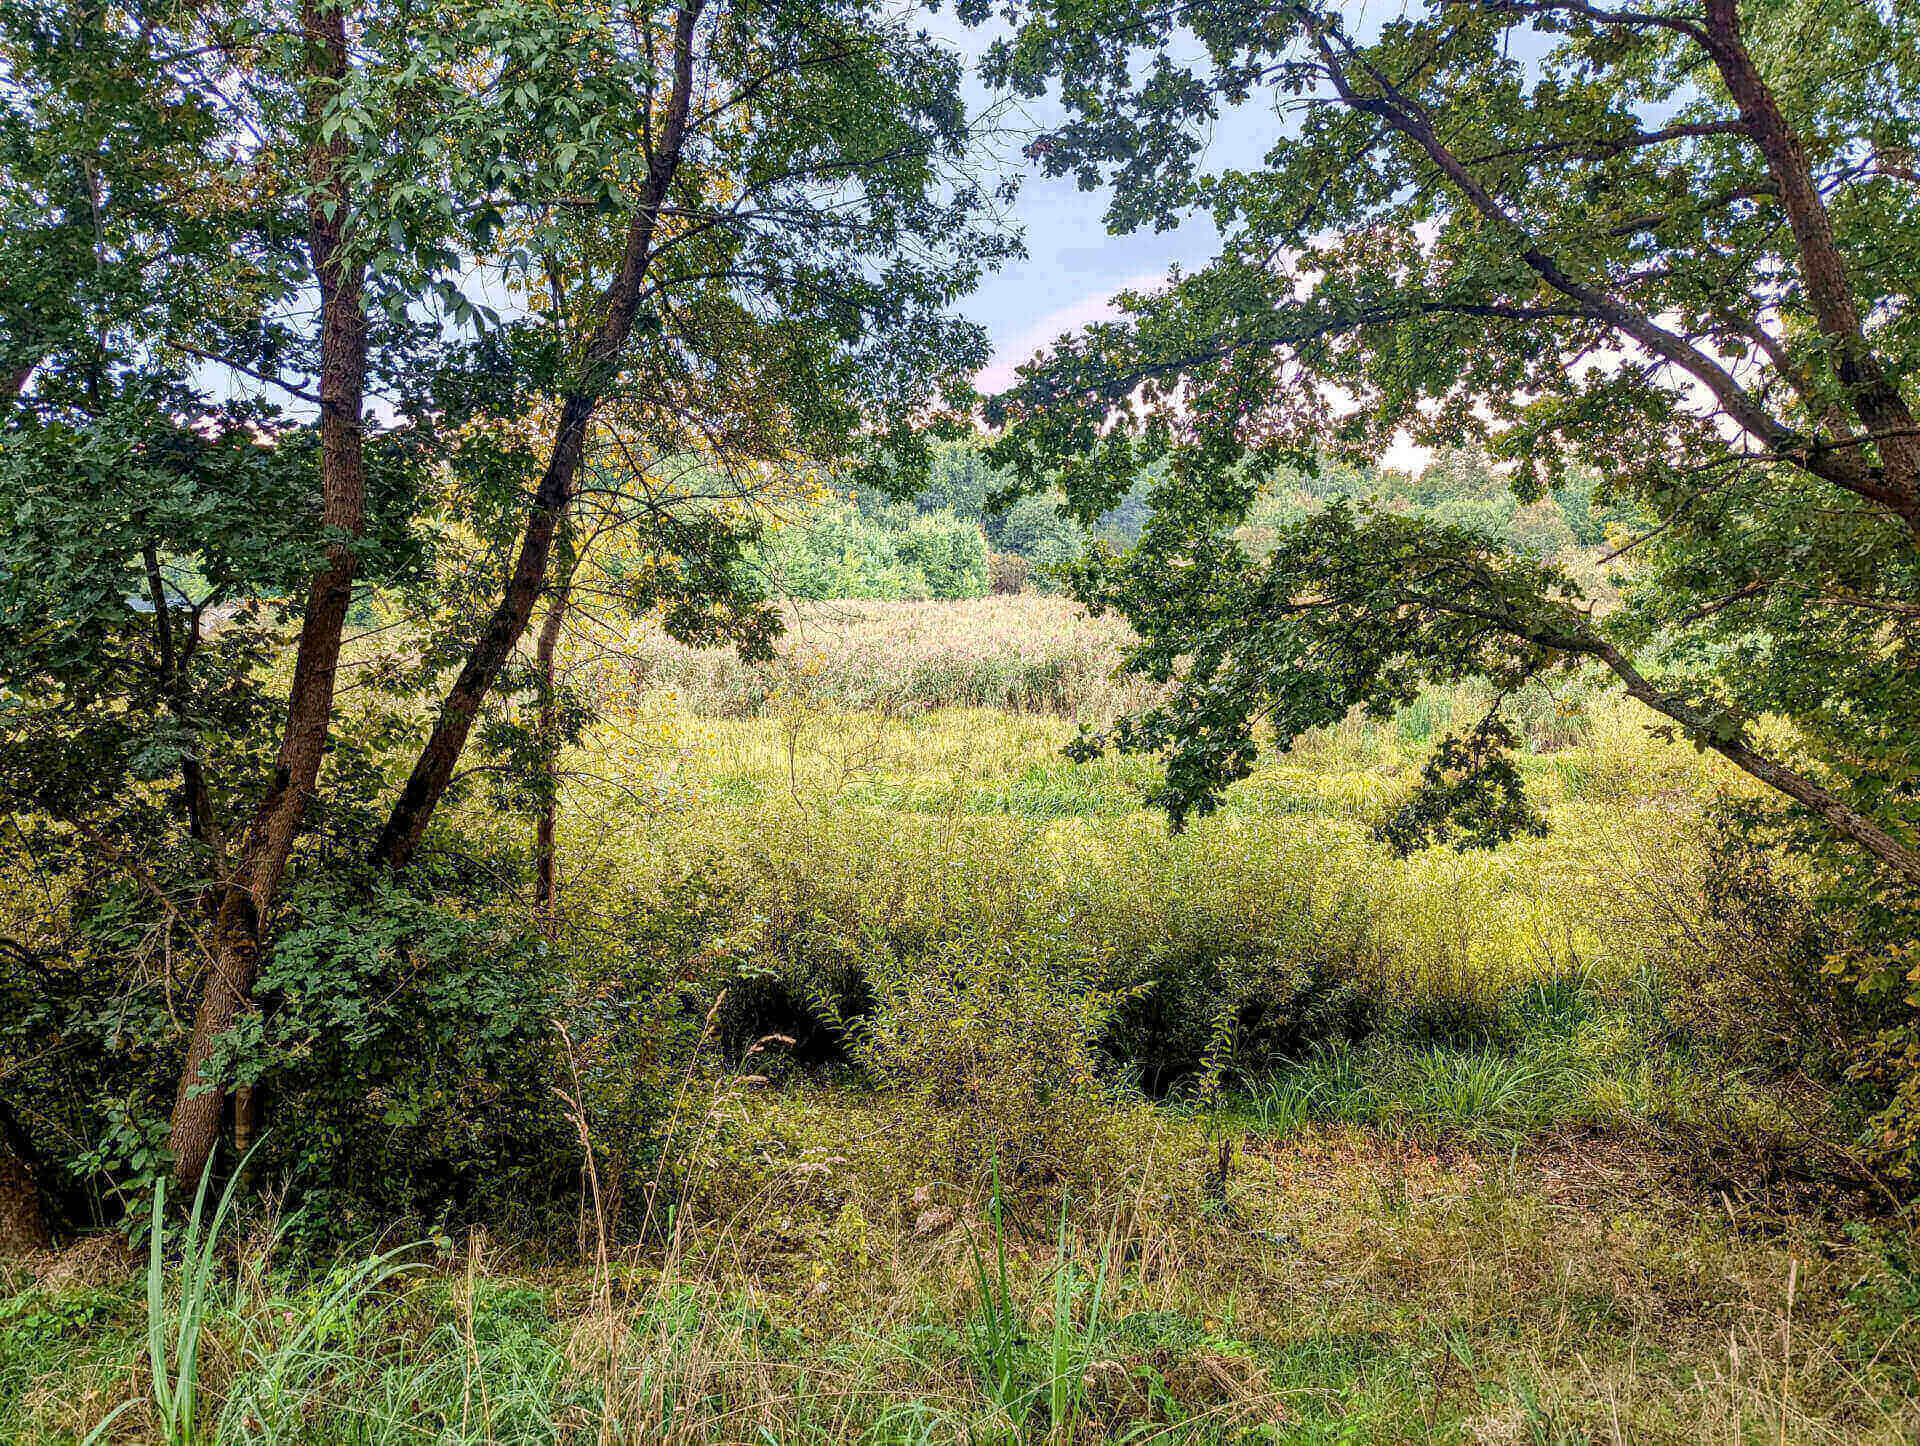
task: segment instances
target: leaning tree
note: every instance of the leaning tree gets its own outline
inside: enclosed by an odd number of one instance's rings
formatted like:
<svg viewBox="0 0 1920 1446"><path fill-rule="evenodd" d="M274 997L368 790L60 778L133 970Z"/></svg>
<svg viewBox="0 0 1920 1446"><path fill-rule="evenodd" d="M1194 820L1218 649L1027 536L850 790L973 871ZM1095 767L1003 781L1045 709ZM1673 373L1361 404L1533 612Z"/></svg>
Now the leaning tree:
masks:
<svg viewBox="0 0 1920 1446"><path fill-rule="evenodd" d="M1911 0L1427 0L1382 23L1330 0L1243 0L1146 5L1017 0L987 66L1000 81L1032 96L1056 87L1066 118L1030 147L1046 172L1114 186L1110 223L1121 230L1207 213L1224 237L1212 264L1119 300L1120 318L1061 339L989 405L1001 455L1031 488L1058 480L1081 515L1094 515L1151 465L1164 464L1145 538L1129 555L1096 554L1077 573L1082 597L1127 615L1141 639L1130 665L1173 683L1166 700L1097 741L1166 755L1164 798L1176 817L1210 807L1251 765L1263 721L1279 745L1358 706L1390 711L1426 681L1481 677L1505 687L1552 670L1597 666L1678 732L1760 780L1890 878L1920 885L1920 402L1914 379L1920 355L1920 7ZM1614 553L1632 553L1621 606L1602 615L1561 568L1513 554L1477 531L1337 504L1283 532L1270 556L1250 557L1228 530L1276 466L1375 455L1399 434L1430 445L1485 444L1529 500L1580 463L1648 521ZM1270 105L1282 133L1258 166L1207 170L1206 141L1224 110ZM1510 787L1495 725L1453 742L1433 776L1464 802L1463 774ZM1481 821L1512 827L1525 811L1480 794ZM1791 741L1755 731L1763 715L1792 721Z"/></svg>

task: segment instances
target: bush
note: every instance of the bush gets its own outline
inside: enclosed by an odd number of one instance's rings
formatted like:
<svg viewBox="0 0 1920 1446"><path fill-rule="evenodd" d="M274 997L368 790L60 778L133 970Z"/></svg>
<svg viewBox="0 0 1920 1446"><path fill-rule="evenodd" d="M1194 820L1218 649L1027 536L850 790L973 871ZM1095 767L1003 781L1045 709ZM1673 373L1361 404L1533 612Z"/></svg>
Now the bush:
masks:
<svg viewBox="0 0 1920 1446"><path fill-rule="evenodd" d="M1372 966L1377 948L1371 906L1343 859L1305 839L1268 835L1258 841L1219 839L1204 848L1160 836L1142 838L1106 885L1112 892L1110 927L1121 931L1111 953L1110 982L1125 993L1103 1042L1112 1054L1135 1070L1143 1089L1156 1096L1190 1083L1209 1088L1224 1075L1263 1071L1324 1039L1355 1037L1374 1008Z"/></svg>
<svg viewBox="0 0 1920 1446"><path fill-rule="evenodd" d="M987 546L978 524L944 511L921 515L899 528L867 517L851 504L835 503L818 508L796 524L775 530L758 546L759 561L770 571L787 597L810 599L958 599L984 596L989 584Z"/></svg>
<svg viewBox="0 0 1920 1446"><path fill-rule="evenodd" d="M1828 960L1843 944L1838 918L1815 907L1812 876L1796 876L1722 817L1695 841L1673 841L1648 860L1633 884L1629 922L1648 932L1666 977L1666 1010L1670 1024L1740 1068L1778 1074L1796 1070L1830 1082L1841 1080L1869 1023L1829 968Z"/></svg>
<svg viewBox="0 0 1920 1446"><path fill-rule="evenodd" d="M253 1087L261 1138L252 1173L286 1192L307 1244L318 1247L392 1230L476 1223L536 1236L571 1231L579 1199L581 1148L577 1123L554 1089L577 1075L605 1186L613 1190L652 1166L667 1077L682 1067L692 1036L680 990L696 967L681 915L611 893L580 897L545 938L501 879L505 860L425 861L400 882L333 853L304 858L262 961L255 1001L218 1045L209 1067L230 1087ZM9 1073L6 1114L17 1119L64 1226L139 1225L145 1191L168 1169L167 1120L185 1048L185 1010L201 959L182 927L155 949L149 897L111 883L72 890L64 917L22 934L0 990L0 1069ZM573 1043L572 1070L560 1052L562 1029Z"/></svg>
<svg viewBox="0 0 1920 1446"><path fill-rule="evenodd" d="M1822 842L1808 847L1786 815L1725 799L1698 838L1668 837L1646 846L1622 896L1618 925L1657 966L1662 979L1657 1020L1682 1046L1697 1049L1707 1077L1767 1086L1783 1106L1750 1089L1736 1094L1746 1112L1762 1120L1753 1139L1741 1138L1748 1125L1737 1112L1714 1125L1726 1144L1778 1155L1789 1132L1794 1169L1859 1179L1864 1163L1883 1186L1920 1176L1920 969L1920 902L1910 890ZM1791 1131L1766 1116L1784 1108Z"/></svg>
<svg viewBox="0 0 1920 1446"><path fill-rule="evenodd" d="M1006 552L991 552L988 556L990 591L996 595L1012 595L1024 591L1032 574L1032 562L1022 554Z"/></svg>
<svg viewBox="0 0 1920 1446"><path fill-rule="evenodd" d="M892 1144L900 1158L923 1163L933 1177L970 1187L994 1177L1012 1196L1028 1196L1109 1174L1121 1148L1119 1091L1095 1045L1117 1003L1114 993L1075 973L1070 962L1044 958L1000 940L954 940L910 962L883 954L870 967L878 1006L855 1032L854 1057L884 1093Z"/></svg>
<svg viewBox="0 0 1920 1446"><path fill-rule="evenodd" d="M977 524L959 521L950 512L917 516L903 534L897 534L894 544L899 565L918 581L909 594L940 600L953 600L983 596L989 588L988 556L985 541Z"/></svg>
<svg viewBox="0 0 1920 1446"><path fill-rule="evenodd" d="M1364 882L1369 855L1341 836L1313 838L1282 822L1250 836L1211 829L1171 838L1154 818L1011 828L1003 817L932 819L899 812L818 814L768 807L756 810L750 847L699 856L716 905L697 944L717 961L707 988L728 990L719 1021L723 1040L735 1055L765 1034L789 1036L798 1063L818 1065L843 1059L847 1025L886 1005L876 970L936 969L955 941L1020 957L1112 1002L1097 1040L1104 1058L1157 1095L1198 1077L1263 1069L1323 1038L1354 1036L1377 1006L1384 960ZM680 887L678 872L658 886L665 901Z"/></svg>
<svg viewBox="0 0 1920 1446"><path fill-rule="evenodd" d="M256 992L263 1010L245 1016L215 1056L227 1079L267 1089L269 1127L256 1163L268 1178L285 1178L293 1199L307 1205L302 1228L337 1241L378 1233L396 1220L432 1223L490 1222L536 1231L554 1226L560 1201L573 1199L580 1162L577 1133L559 1105L553 1020L565 1007L566 981L549 949L510 908L469 910L382 879L361 879L343 865L302 882L289 896L289 918L263 965Z"/></svg>
<svg viewBox="0 0 1920 1446"><path fill-rule="evenodd" d="M568 1053L563 1084L577 1096L593 1148L603 1211L613 1236L630 1235L645 1219L647 1191L658 1175L676 1088L699 1056L715 972L725 967L724 937L735 899L720 881L697 871L681 876L659 897L644 896L623 881L605 885L582 882L567 892L555 923L555 961L567 980L558 1018Z"/></svg>

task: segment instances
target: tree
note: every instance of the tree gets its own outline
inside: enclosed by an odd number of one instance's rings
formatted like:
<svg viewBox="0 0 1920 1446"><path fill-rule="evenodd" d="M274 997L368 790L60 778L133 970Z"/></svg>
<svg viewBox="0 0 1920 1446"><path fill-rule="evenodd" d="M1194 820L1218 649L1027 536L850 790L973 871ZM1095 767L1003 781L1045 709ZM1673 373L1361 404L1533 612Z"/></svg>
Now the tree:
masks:
<svg viewBox="0 0 1920 1446"><path fill-rule="evenodd" d="M51 1242L35 1171L30 1163L27 1143L10 1109L0 1101L0 1260L20 1257L48 1247Z"/></svg>
<svg viewBox="0 0 1920 1446"><path fill-rule="evenodd" d="M164 960L182 942L204 978L174 1095L169 1142L176 1175L197 1178L225 1127L236 1046L316 801L335 789L333 827L362 826L395 751L417 741L403 784L357 850L394 878L414 861L490 699L539 684L517 655L543 594L565 595L556 628L582 595L554 561L567 521L628 532L621 602L686 639L764 650L777 619L739 561L755 534L755 469L802 463L869 480L925 448L912 429L983 360L983 341L949 306L1007 248L968 173L958 63L901 15L866 0L767 5L722 0L564 8L546 4L155 3L113 10L83 0L29 0L0 19L0 206L8 220L0 493L12 524L0 549L0 778L34 857L92 881L102 865L145 903ZM350 614L380 597L433 618L418 666L384 672L355 700L360 722L343 739L335 694ZM513 297L505 320L459 290L476 266ZM549 733L578 726L561 699ZM231 1100L244 1134L251 1096Z"/></svg>
<svg viewBox="0 0 1920 1446"><path fill-rule="evenodd" d="M509 581L440 704L430 733L371 853L376 861L398 870L411 860L447 787L482 703L524 634L544 584L555 531L575 498L591 427L605 402L622 394L646 420L654 455L730 448L704 427L716 413L686 398L689 384L716 390L743 376L765 389L749 418L772 418L812 456L870 458L862 481L877 481L886 447L917 446L908 427L923 404L984 359L978 332L943 313L1007 244L978 223L983 197L953 171L967 140L954 59L868 0L817 0L805 5L686 2L673 6L636 5L618 24L575 16L573 46L624 58L635 76L634 131L602 111L590 137L552 124L576 110L567 75L547 74L519 134L491 135L503 175L520 154L553 150L564 171L630 171L632 188L605 187L583 218L548 195L532 211L533 239L507 254L538 257L555 294L549 320L566 348L543 378L557 416L526 512ZM649 345L627 353L645 307ZM771 451L765 434L748 441L749 450Z"/></svg>
<svg viewBox="0 0 1920 1446"><path fill-rule="evenodd" d="M1003 431L995 452L1032 488L1059 481L1082 517L1094 516L1158 459L1169 466L1138 549L1089 557L1076 576L1086 601L1125 612L1141 638L1131 664L1178 687L1105 741L1167 755L1165 799L1178 820L1250 769L1262 719L1279 745L1356 707L1389 712L1426 681L1483 676L1506 688L1546 670L1599 666L1682 735L1724 756L1908 884L1920 883L1920 635L1920 434L1913 417L1920 325L1911 257L1919 241L1920 9L1908 0L1433 0L1361 37L1326 0L1147 7L1026 0L987 60L991 74L1028 95L1057 83L1068 119L1030 149L1049 173L1112 181L1118 230L1209 211L1226 237L1219 259L1155 292L1122 297L1121 318L1061 340L988 409ZM1526 502L1588 465L1645 516L1621 608L1603 618L1555 565L1517 555L1477 528L1336 505L1285 530L1270 558L1252 560L1225 533L1278 466L1375 454L1401 432L1433 446L1484 444ZM1282 111L1287 132L1260 168L1204 174L1201 143L1219 112L1259 95ZM1793 745L1762 745L1751 725L1763 713L1793 720Z"/></svg>
<svg viewBox="0 0 1920 1446"><path fill-rule="evenodd" d="M246 1002L257 967L264 920L277 896L308 799L314 790L328 738L343 632L359 562L356 546L365 524L364 392L369 359L365 283L366 254L347 231L358 200L349 170L352 129L342 105L350 81L345 6L337 0L302 0L299 20L303 51L303 128L307 138L307 246L318 302L317 388L320 504L318 522L325 558L309 580L276 765L230 867L210 833L216 890L210 897L212 956L177 1093L170 1132L178 1186L199 1179L220 1133L225 1094L204 1071L217 1044ZM252 1120L242 1117L236 1127L244 1149ZM156 613L164 626L166 601L156 592Z"/></svg>
<svg viewBox="0 0 1920 1446"><path fill-rule="evenodd" d="M198 1087L200 1065L244 995L262 914L277 890L324 749L342 627L358 557L368 473L360 412L368 351L363 256L347 248L346 38L341 9L312 0L280 28L257 29L248 11L157 5L138 17L83 4L10 7L6 23L6 201L25 243L8 296L27 299L7 338L12 382L1 463L13 525L0 571L0 643L10 692L8 796L75 830L178 915L163 886L186 860L136 856L155 802L143 784L175 776L207 927L186 926L209 965L203 1029L189 1050L174 1127L190 1154L210 1146L225 1097ZM319 411L313 428L286 430L275 407L210 398L190 374L197 361L216 355L243 371L272 355L315 380L288 388ZM306 598L284 721L275 728L260 672L284 595ZM318 294L310 330L289 313L310 283ZM293 177L274 167L285 156L299 157Z"/></svg>

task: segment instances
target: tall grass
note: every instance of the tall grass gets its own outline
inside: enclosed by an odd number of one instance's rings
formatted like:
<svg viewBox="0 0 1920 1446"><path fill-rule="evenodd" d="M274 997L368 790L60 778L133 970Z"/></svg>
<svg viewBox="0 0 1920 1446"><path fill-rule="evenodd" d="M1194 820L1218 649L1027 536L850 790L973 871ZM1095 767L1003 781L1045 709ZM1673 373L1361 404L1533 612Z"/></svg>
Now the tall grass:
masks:
<svg viewBox="0 0 1920 1446"><path fill-rule="evenodd" d="M212 1294L219 1233L234 1200L233 1181L221 1193L212 1216L202 1230L202 1219L212 1167L211 1159L199 1182L182 1245L182 1261L169 1310L165 1256L165 1181L156 1182L149 1231L149 1259L147 1275L147 1355L152 1402L166 1446L195 1446L200 1400L200 1347Z"/></svg>
<svg viewBox="0 0 1920 1446"><path fill-rule="evenodd" d="M252 1440L295 1441L303 1439L303 1423L328 1378L354 1374L349 1328L370 1292L407 1269L400 1259L409 1247L375 1254L335 1269L293 1309L285 1304L247 1312L236 1296L222 1295L223 1228L232 1214L245 1160L219 1193L210 1215L206 1211L213 1161L202 1174L182 1235L174 1240L168 1228L165 1181L156 1182L148 1225L148 1259L145 1277L145 1393L120 1404L87 1434L86 1443L105 1442L122 1417L145 1409L163 1446L218 1446ZM211 1398L205 1377L205 1348L214 1334L236 1355L241 1369L223 1394ZM168 1269L169 1242L178 1247L179 1265ZM271 1231L261 1253L271 1253L276 1235Z"/></svg>
<svg viewBox="0 0 1920 1446"><path fill-rule="evenodd" d="M823 705L898 713L953 707L1106 718L1149 697L1147 686L1114 676L1127 635L1123 624L1089 620L1076 606L1059 597L1017 596L942 602L833 602L790 605L786 632L774 663L748 665L729 652L686 648L651 632L635 638L625 653L626 683L637 689L669 692L699 716L750 718L776 711L798 694Z"/></svg>
<svg viewBox="0 0 1920 1446"><path fill-rule="evenodd" d="M967 1351L987 1397L1008 1429L1020 1437L1067 1443L1076 1440L1087 1410L1087 1369L1093 1364L1105 1324L1102 1311L1112 1265L1112 1237L1102 1237L1091 1270L1083 1269L1075 1253L1066 1200L1062 1202L1055 1245L1049 1319L1042 1325L1032 1321L1010 1282L1004 1215L997 1177L993 1183L987 1214L992 1234L990 1250L983 1252L978 1235L968 1234L975 1300L966 1322Z"/></svg>
<svg viewBox="0 0 1920 1446"><path fill-rule="evenodd" d="M1573 1440L1679 1443L1706 1440L1909 1442L1920 1413L1912 1330L1916 1278L1907 1255L1864 1238L1802 1241L1729 1226L1682 1194L1623 1194L1557 1166L1539 1190L1518 1166L1489 1171L1399 1142L1346 1136L1321 1149L1246 1150L1218 1209L1190 1209L1197 1181L1175 1171L1073 1206L1028 1229L995 1190L968 1201L948 1234L923 1235L907 1224L844 1273L816 1231L857 1199L882 1232L886 1183L808 1174L772 1200L756 1197L733 1223L699 1222L700 1247L620 1253L608 1288L598 1267L528 1275L484 1243L399 1281L369 1258L306 1277L268 1270L245 1251L231 1275L206 1212L192 1252L172 1262L192 1223L163 1249L160 1333L168 1388L183 1402L179 1344L197 1341L191 1436L159 1423L140 1334L111 1326L51 1344L28 1366L0 1316L0 1439L35 1446L75 1441L110 1403L88 1397L102 1380L138 1397L91 1434L93 1442L316 1446L608 1446L612 1443L945 1446L1349 1440ZM1403 1082L1390 1085L1366 1052L1329 1045L1303 1064L1303 1092L1331 1112L1364 1079L1371 1110L1393 1109L1396 1089L1443 1074L1474 1108L1514 1108L1512 1083L1410 1051ZM843 1101L810 1137L845 1142L861 1114ZM776 1148L795 1117L769 1099L771 1131L741 1145L743 1153ZM1783 1352L1784 1290L1796 1278L1790 1370ZM1201 1160L1212 1154L1209 1128L1191 1130ZM179 1313L204 1280L190 1330Z"/></svg>

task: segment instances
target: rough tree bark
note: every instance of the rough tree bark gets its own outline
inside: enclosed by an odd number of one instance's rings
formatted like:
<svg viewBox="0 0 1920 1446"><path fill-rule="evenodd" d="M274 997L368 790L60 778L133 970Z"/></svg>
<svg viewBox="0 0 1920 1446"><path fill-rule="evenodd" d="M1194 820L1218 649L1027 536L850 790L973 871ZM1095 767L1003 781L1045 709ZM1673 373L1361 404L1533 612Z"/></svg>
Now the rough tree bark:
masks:
<svg viewBox="0 0 1920 1446"><path fill-rule="evenodd" d="M37 1180L29 1160L25 1141L10 1111L0 1101L0 1259L14 1259L52 1247L51 1234L43 1211Z"/></svg>
<svg viewBox="0 0 1920 1446"><path fill-rule="evenodd" d="M632 332L643 284L652 261L657 220L679 166L694 89L694 32L706 0L687 0L676 13L672 56L673 75L657 148L648 157L647 175L616 274L598 300L599 319L584 352L577 382L565 397L550 456L527 513L518 552L508 585L443 701L417 761L371 853L372 860L398 872L409 864L449 783L481 705L523 637L545 582L556 530L572 501L588 428L599 403L618 373L620 356Z"/></svg>
<svg viewBox="0 0 1920 1446"><path fill-rule="evenodd" d="M354 547L364 523L363 398L367 353L362 264L345 241L349 195L344 171L349 147L344 132L322 140L320 125L349 71L344 6L337 0L305 0L301 11L309 78L303 105L314 136L307 158L314 189L308 203L310 251L321 299L320 373L321 525L329 537L324 563L310 583L289 698L287 720L272 782L257 808L232 874L210 892L212 966L203 991L172 1115L170 1138L176 1183L189 1184L198 1180L218 1139L225 1108L224 1090L201 1074L218 1041L249 1002L261 943L261 930L280 885L307 800L313 792L328 738L340 649L357 563Z"/></svg>
<svg viewBox="0 0 1920 1446"><path fill-rule="evenodd" d="M1920 535L1920 433L1903 393L1873 351L1865 335L1843 257L1800 138L1790 126L1744 44L1736 0L1707 0L1704 43L1773 176L1795 240L1808 297L1837 375L1853 409L1881 456L1893 507L1913 531Z"/></svg>
<svg viewBox="0 0 1920 1446"><path fill-rule="evenodd" d="M570 597L571 566L565 559L536 644L536 664L540 681L541 697L538 727L545 751L541 762L544 772L534 848L536 906L544 928L551 936L557 903L557 855L556 832L558 794L559 712L556 690L556 655Z"/></svg>

